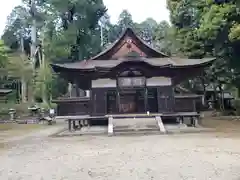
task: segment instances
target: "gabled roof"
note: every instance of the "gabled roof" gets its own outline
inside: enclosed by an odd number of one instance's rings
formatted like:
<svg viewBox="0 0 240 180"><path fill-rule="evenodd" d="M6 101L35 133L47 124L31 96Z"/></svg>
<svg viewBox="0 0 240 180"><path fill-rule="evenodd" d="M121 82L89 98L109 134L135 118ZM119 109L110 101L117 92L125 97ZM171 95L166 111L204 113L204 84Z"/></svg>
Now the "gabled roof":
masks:
<svg viewBox="0 0 240 180"><path fill-rule="evenodd" d="M94 60L82 61L73 63L57 64L52 64L53 67L56 71L56 68L78 70L90 70L94 71L98 69L99 68L106 68L110 69L115 67L123 63L145 63L153 67L169 67L176 68L187 67L206 66L212 63L215 58L192 59L174 58L168 58L170 57L164 58L152 58L148 59L143 57L141 58L137 58L137 60L133 59L129 59L109 60Z"/></svg>
<svg viewBox="0 0 240 180"><path fill-rule="evenodd" d="M146 54L147 58L157 58L168 57L167 55L161 52L160 52L149 45L145 42L139 37L136 34L131 28L127 28L122 34L119 39L118 39L113 43L106 49L90 59L93 60L111 59L112 55L118 51L121 47L121 46L125 40L130 39L132 39L134 44L144 53Z"/></svg>

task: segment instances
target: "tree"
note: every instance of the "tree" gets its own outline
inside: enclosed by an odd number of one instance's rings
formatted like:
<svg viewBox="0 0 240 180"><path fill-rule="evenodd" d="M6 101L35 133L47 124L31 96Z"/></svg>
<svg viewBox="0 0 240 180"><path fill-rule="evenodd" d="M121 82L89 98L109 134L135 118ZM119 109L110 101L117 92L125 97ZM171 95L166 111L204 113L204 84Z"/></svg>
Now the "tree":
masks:
<svg viewBox="0 0 240 180"><path fill-rule="evenodd" d="M167 1L168 5L168 9L170 10L170 18L173 25L175 37L177 41L177 44L180 45L178 50L186 56L190 58L201 58L205 56L205 52L202 39L199 39L198 35L197 30L200 24L200 18L203 10L204 4L205 1L191 0L183 0L177 1L173 0L169 0Z"/></svg>
<svg viewBox="0 0 240 180"><path fill-rule="evenodd" d="M30 60L26 55L26 54L20 52L16 52L9 55L9 62L7 66L8 74L8 76L15 79L20 82L21 86L21 99L23 103L26 103L28 100L29 95L31 98L32 94L27 94L30 93L31 93L28 88L31 86L31 82L33 77L33 73L32 64Z"/></svg>
<svg viewBox="0 0 240 180"><path fill-rule="evenodd" d="M26 51L26 52L30 53L30 48L29 41L28 41L30 37L30 19L28 11L24 6L16 6L12 11L8 17L7 24L4 30L4 32L2 36L2 38L7 46L12 50L14 51L18 51L20 47L20 41L22 37L24 41L24 48Z"/></svg>
<svg viewBox="0 0 240 180"><path fill-rule="evenodd" d="M171 16L171 20L175 29L175 36L183 46L179 50L189 57L200 58L206 56L215 56L217 59L209 71L205 71L205 80L221 90L223 90L224 85L233 83L238 87L239 77L239 63L238 58L240 54L238 48L239 50L240 45L238 37L239 21L239 8L235 1L216 2L212 0L206 1L200 0L202 1L179 0L181 1L168 0L168 7L170 10Z"/></svg>
<svg viewBox="0 0 240 180"><path fill-rule="evenodd" d="M225 64L223 74L222 76L227 77L232 77L230 78L225 78L225 83L234 83L238 87L240 86L239 81L239 76L240 68L238 58L240 55L239 51L240 45L240 41L238 38L239 22L240 24L239 15L239 9L235 1L231 1L220 5L208 0L206 4L209 8L204 8L201 19L201 23L198 29L198 34L202 39L206 39L205 46L212 47L208 50L212 50L213 54L223 63L220 64ZM220 69L217 66L216 69ZM232 73L230 74L226 72Z"/></svg>
<svg viewBox="0 0 240 180"><path fill-rule="evenodd" d="M86 0L82 1L75 1L67 0L69 1L53 0L49 0L49 4L50 3L54 12L61 21L61 28L56 30L56 38L54 37L52 38L57 40L59 44L63 44L68 49L69 57L74 61L81 59L86 59L95 54L100 50L100 29L98 23L99 19L103 16L106 11L106 9L103 4L102 0L90 1ZM59 26L59 20L58 23Z"/></svg>
<svg viewBox="0 0 240 180"><path fill-rule="evenodd" d="M35 96L37 97L41 97L42 100L44 104L48 104L49 105L52 99L52 94L53 88L52 84L54 79L54 74L51 69L51 68L48 63L47 63L43 65L38 69L36 77L35 90Z"/></svg>
<svg viewBox="0 0 240 180"><path fill-rule="evenodd" d="M175 54L176 54L177 44L176 46L176 41L174 37L174 30L167 21L163 21L156 25L153 35L153 40L154 44L158 49L166 54L170 55Z"/></svg>
<svg viewBox="0 0 240 180"><path fill-rule="evenodd" d="M26 90L30 92L46 92L41 94L42 101L47 101L48 91L46 87L41 79L43 77L53 77L54 84L55 83L61 80L55 77L49 69L47 68L45 63L57 62L74 61L86 59L95 54L100 50L100 29L98 23L99 20L106 11L106 9L101 0L85 0L81 1L69 0L65 1L57 0L23 0L23 4L14 8L8 19L8 22L2 37L10 48L12 52L10 62L8 66L10 75L22 82L22 92L25 93L23 80L30 63L32 66L32 75L28 77L34 77L33 80L34 90ZM52 87L54 94L58 94L64 92L60 86L55 84L57 87ZM20 70L16 66L22 67L25 63L25 67ZM29 99L23 94L23 100ZM32 60L28 61L30 57ZM58 92L59 88L61 91Z"/></svg>
<svg viewBox="0 0 240 180"><path fill-rule="evenodd" d="M0 82L1 80L0 85L0 87L3 88L4 88L6 82L7 83L8 83L7 74L6 66L8 62L8 57L7 53L8 49L7 48L2 40L0 40Z"/></svg>
<svg viewBox="0 0 240 180"><path fill-rule="evenodd" d="M122 33L123 33L125 29L129 27L130 28L135 29L136 25L136 23L134 23L132 19L132 15L126 10L123 10L120 14L118 18L118 20L117 24L111 24L109 25L109 29L107 33L108 33L109 43L112 43L119 38Z"/></svg>
<svg viewBox="0 0 240 180"><path fill-rule="evenodd" d="M146 20L139 24L135 24L135 30L139 37L140 37L146 42L149 44L152 44L153 42L155 32L158 24L157 23L154 19L150 18L147 18Z"/></svg>
<svg viewBox="0 0 240 180"><path fill-rule="evenodd" d="M4 68L6 65L8 60L7 53L7 49L3 41L1 39L0 42L0 68Z"/></svg>
<svg viewBox="0 0 240 180"><path fill-rule="evenodd" d="M121 31L122 31L129 27L132 28L134 27L134 23L132 19L132 15L126 10L123 10L121 14L119 16L118 23L117 23Z"/></svg>

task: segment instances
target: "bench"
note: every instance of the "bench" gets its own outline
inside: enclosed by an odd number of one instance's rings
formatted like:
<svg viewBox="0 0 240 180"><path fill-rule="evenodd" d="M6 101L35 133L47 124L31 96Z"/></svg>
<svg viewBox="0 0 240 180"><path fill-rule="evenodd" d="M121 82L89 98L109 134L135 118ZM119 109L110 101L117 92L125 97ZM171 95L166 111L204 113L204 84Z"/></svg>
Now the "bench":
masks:
<svg viewBox="0 0 240 180"><path fill-rule="evenodd" d="M165 113L161 116L164 117L176 117L179 123L182 124L184 123L184 118L190 118L191 120L191 125L195 127L198 127L199 126L199 122L200 114L196 112L178 112L174 113Z"/></svg>
<svg viewBox="0 0 240 180"><path fill-rule="evenodd" d="M65 116L66 121L68 121L68 129L69 131L76 130L79 128L80 129L84 126L89 126L89 120L104 118L107 118L104 116L93 116L85 115L81 115L79 116ZM77 127L76 122L78 122L78 126Z"/></svg>

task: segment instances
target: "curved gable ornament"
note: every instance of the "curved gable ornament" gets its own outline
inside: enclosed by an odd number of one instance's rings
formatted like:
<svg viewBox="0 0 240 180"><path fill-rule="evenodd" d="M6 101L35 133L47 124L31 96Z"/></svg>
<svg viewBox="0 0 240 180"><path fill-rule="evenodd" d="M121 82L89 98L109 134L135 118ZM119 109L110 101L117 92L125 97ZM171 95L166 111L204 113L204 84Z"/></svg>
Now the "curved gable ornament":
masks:
<svg viewBox="0 0 240 180"><path fill-rule="evenodd" d="M129 38L126 40L127 46L127 48L130 53L132 50L132 40L133 39Z"/></svg>

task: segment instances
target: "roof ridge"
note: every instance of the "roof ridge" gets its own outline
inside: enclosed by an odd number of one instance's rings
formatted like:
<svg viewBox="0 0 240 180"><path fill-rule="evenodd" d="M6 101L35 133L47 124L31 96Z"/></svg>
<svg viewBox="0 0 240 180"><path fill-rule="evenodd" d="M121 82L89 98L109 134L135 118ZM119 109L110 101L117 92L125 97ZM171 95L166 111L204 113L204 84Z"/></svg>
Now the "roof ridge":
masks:
<svg viewBox="0 0 240 180"><path fill-rule="evenodd" d="M129 28L127 28L123 31L122 32L120 36L121 37L119 37L108 47L104 50L99 53L91 58L93 60L101 60L99 59L98 58L111 51L126 35L130 33L130 37L135 37L136 39L137 40L143 45L151 50L156 53L160 55L158 56L166 57L170 57L164 53L160 51L159 51L154 47L150 45L137 35L133 29L128 27Z"/></svg>

